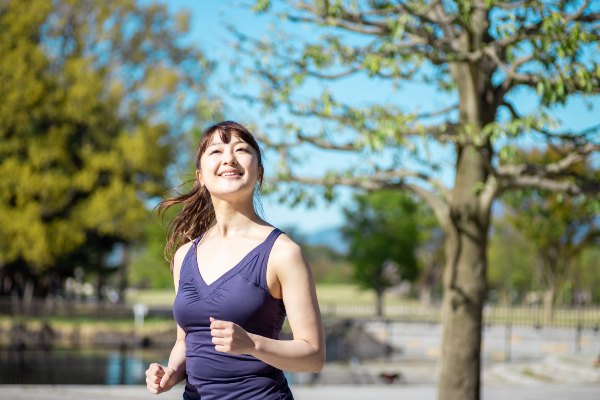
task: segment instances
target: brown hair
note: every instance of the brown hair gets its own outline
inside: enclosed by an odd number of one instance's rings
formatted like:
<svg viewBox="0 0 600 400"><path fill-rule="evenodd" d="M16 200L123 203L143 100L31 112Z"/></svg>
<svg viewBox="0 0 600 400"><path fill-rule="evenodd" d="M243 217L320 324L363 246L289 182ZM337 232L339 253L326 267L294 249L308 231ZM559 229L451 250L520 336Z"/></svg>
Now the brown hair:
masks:
<svg viewBox="0 0 600 400"><path fill-rule="evenodd" d="M166 211L171 207L178 204L184 203L182 211L171 220L167 227L167 241L164 252L166 258L170 263L171 274L173 273L174 263L174 256L178 248L183 244L195 239L204 233L216 223L216 217L210 193L205 186L201 186L198 180L194 177L170 191L176 195L160 202L157 206L159 216L163 219ZM247 143L256 150L258 157L259 178L254 191L254 205L261 215L263 211L260 196L263 180L263 174L260 167L263 166L263 154L252 134L243 126L233 121L223 121L209 127L203 131L195 157L195 163L196 169L200 170L200 163L201 157L210 145L214 134L218 133L223 143L228 143L227 134L235 136ZM186 194L179 193L179 188L194 181L192 189Z"/></svg>

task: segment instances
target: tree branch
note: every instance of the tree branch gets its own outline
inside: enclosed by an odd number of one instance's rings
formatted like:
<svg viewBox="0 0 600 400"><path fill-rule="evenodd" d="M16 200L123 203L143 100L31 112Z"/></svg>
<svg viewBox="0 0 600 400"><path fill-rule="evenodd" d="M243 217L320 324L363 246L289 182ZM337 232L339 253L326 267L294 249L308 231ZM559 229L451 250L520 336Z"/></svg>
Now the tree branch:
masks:
<svg viewBox="0 0 600 400"><path fill-rule="evenodd" d="M433 112L428 113L418 114L415 116L420 119L430 118L448 113L449 112L458 109L458 104Z"/></svg>
<svg viewBox="0 0 600 400"><path fill-rule="evenodd" d="M517 67L511 68L507 67L499 58L494 47L487 47L483 49L483 52L489 56L495 64L505 72L508 77L518 82L531 85L534 85L541 80L537 75L520 73L516 72Z"/></svg>
<svg viewBox="0 0 600 400"><path fill-rule="evenodd" d="M346 30L351 32L373 36L388 37L392 34L390 23L396 21L400 14L407 13L419 21L407 22L404 26L404 39L412 39L407 43L398 44L398 49L403 48L419 54L435 63L445 63L445 58L439 58L437 49L444 48L445 52L460 58L459 54L455 52L451 45L451 37L440 37L424 28L425 24L435 25L446 32L454 31L453 25L460 18L456 15L446 15L440 19L431 12L433 8L439 9L439 0L435 0L425 6L422 10L418 10L404 3L399 3L394 9L388 9L384 12L375 14L380 17L390 14L394 14L390 19L376 20L365 18L371 14L364 12L357 12L344 8L339 9L335 16L329 15L322 12L316 7L306 2L285 1L292 7L298 10L316 16L311 17L287 14L277 14L295 22L307 22L322 25L326 25Z"/></svg>
<svg viewBox="0 0 600 400"><path fill-rule="evenodd" d="M600 13L596 13L592 14L589 14L578 18L577 21L586 22L595 22L600 21Z"/></svg>
<svg viewBox="0 0 600 400"><path fill-rule="evenodd" d="M309 185L348 186L364 189L370 191L388 188L406 189L411 191L421 197L432 209L441 225L445 230L449 225L449 207L448 202L435 193L420 186L415 184L405 183L403 179L409 177L414 177L419 178L430 183L443 192L443 196L450 201L451 191L439 182L428 176L417 172L401 170L403 171L386 171L367 176L315 178L298 176L291 174L288 177L289 180ZM400 182L389 182L394 178L401 178Z"/></svg>
<svg viewBox="0 0 600 400"><path fill-rule="evenodd" d="M496 7L504 9L515 9L523 7L528 1L529 0L522 0L512 3L506 3L504 4L499 2L495 2L493 6Z"/></svg>
<svg viewBox="0 0 600 400"><path fill-rule="evenodd" d="M293 22L305 22L319 24L324 24L335 27L339 28L344 29L351 32L369 35L375 35L379 36L385 34L385 30L380 27L375 26L370 29L365 29L363 25L373 26L373 24L361 24L351 23L337 18L327 17L321 20L313 18L302 17L289 15L288 19Z"/></svg>
<svg viewBox="0 0 600 400"><path fill-rule="evenodd" d="M558 133L554 133L539 127L534 128L535 131L541 133L549 138L561 139L562 140L575 141L583 139L588 135L592 133L596 132L600 130L600 124L598 124L582 131L577 133L569 132ZM516 110L512 104L508 101L504 99L500 105L507 107L513 118L514 119L521 119L522 117Z"/></svg>
<svg viewBox="0 0 600 400"><path fill-rule="evenodd" d="M404 129L399 129L399 134L406 136L412 136L425 134L430 135L440 141L455 141L453 133L459 125L451 122L447 122L441 125L432 125L412 127L407 127ZM353 126L353 118L347 115L350 109L344 109L347 114L335 114L330 112L326 113L313 109L307 111L295 109L289 109L290 114L302 117L317 117L326 120L332 120L347 125ZM443 114L457 108L457 106L453 106L445 109L430 113L420 114L415 115L418 118L428 118ZM377 131L377 128L370 128L361 125L352 127L364 135ZM398 117L396 115L387 116L387 118L392 119Z"/></svg>
<svg viewBox="0 0 600 400"><path fill-rule="evenodd" d="M504 181L501 188L503 190L511 188L533 188L557 192L563 192L572 195L584 193L600 193L600 184L597 183L585 185L579 185L575 183L567 181L561 181L547 178L540 176L520 176L518 177L510 178Z"/></svg>
<svg viewBox="0 0 600 400"><path fill-rule="evenodd" d="M587 8L591 2L591 0L586 0L582 6L573 14L567 15L565 17L565 24L575 20L581 21L585 21L580 18L583 18L594 17L594 15L598 18L599 14L591 14L583 17L583 13ZM587 21L595 21L599 19L591 19Z"/></svg>
<svg viewBox="0 0 600 400"><path fill-rule="evenodd" d="M359 68L353 68L343 72L336 74L328 75L330 74L324 74L313 71L303 68L301 69L309 75L309 76L314 77L319 79L330 80L335 80L343 78L354 74L361 71L361 69Z"/></svg>
<svg viewBox="0 0 600 400"><path fill-rule="evenodd" d="M327 149L345 151L356 151L357 149L354 142L341 145L335 145L322 139L313 137L305 136L298 132L296 137L302 142L307 142L312 144L318 147L323 149Z"/></svg>
<svg viewBox="0 0 600 400"><path fill-rule="evenodd" d="M600 145L589 143L571 152L560 160L556 162L544 165L540 165L525 163L517 165L505 165L497 168L497 175L503 177L509 177L513 176L517 177L522 176L534 176L547 178L559 175L567 171L567 169L580 162L585 160L590 153L596 151L600 151Z"/></svg>
<svg viewBox="0 0 600 400"><path fill-rule="evenodd" d="M596 182L589 182L585 181L581 184L568 180L558 180L557 177L566 176L573 176L568 170L575 165L585 160L591 153L600 151L600 145L590 143L578 147L556 162L544 165L525 163L517 165L505 165L497 168L498 178L502 180L501 187L502 190L515 187L526 188L535 188L552 191L564 191L569 194L592 193L596 193L600 192L600 183ZM581 183L582 177L574 176L580 180Z"/></svg>
<svg viewBox="0 0 600 400"><path fill-rule="evenodd" d="M496 198L501 188L497 179L495 176L490 174L485 182L484 187L480 194L480 200L481 210L489 210L493 202Z"/></svg>

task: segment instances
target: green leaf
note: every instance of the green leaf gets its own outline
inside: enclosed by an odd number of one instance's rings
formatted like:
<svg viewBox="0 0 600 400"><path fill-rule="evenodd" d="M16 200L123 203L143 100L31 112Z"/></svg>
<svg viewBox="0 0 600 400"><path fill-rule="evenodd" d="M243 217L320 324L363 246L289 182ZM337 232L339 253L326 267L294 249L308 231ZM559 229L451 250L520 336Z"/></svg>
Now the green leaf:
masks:
<svg viewBox="0 0 600 400"><path fill-rule="evenodd" d="M269 0L256 0L255 4L252 8L252 10L258 13L260 13L268 11L271 5L271 1Z"/></svg>

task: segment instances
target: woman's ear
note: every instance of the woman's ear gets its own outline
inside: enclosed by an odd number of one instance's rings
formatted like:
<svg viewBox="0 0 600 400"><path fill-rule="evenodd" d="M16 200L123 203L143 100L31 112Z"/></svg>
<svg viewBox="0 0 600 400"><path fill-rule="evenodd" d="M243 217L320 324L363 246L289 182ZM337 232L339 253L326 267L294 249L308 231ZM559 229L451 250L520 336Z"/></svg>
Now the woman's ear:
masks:
<svg viewBox="0 0 600 400"><path fill-rule="evenodd" d="M258 177L259 184L263 185L262 184L264 176L264 168L261 164L261 166L259 166L259 179Z"/></svg>
<svg viewBox="0 0 600 400"><path fill-rule="evenodd" d="M204 185L201 175L200 170L196 170L196 176L199 183L201 187L204 187Z"/></svg>

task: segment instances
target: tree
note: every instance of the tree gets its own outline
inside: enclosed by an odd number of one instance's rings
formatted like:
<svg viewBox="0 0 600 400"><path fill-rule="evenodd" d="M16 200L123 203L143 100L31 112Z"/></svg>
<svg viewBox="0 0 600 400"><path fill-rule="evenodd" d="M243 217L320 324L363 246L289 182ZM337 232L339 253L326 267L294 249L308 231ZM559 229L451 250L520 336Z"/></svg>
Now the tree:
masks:
<svg viewBox="0 0 600 400"><path fill-rule="evenodd" d="M545 320L551 321L554 302L558 288L568 278L570 270L583 251L592 245L597 244L600 233L597 205L597 195L581 193L573 196L569 196L536 188L530 188L505 193L502 199L507 208L506 220L520 231L536 250L542 286L544 294ZM549 148L545 151L534 149L529 152L520 151L518 157L525 162L546 165L557 162L567 153L573 152L571 148ZM600 173L582 160L566 169L565 173L583 176L600 177Z"/></svg>
<svg viewBox="0 0 600 400"><path fill-rule="evenodd" d="M574 299L576 305L583 304L596 304L600 303L600 270L599 266L600 254L600 248L596 246L594 247L586 248L581 254L576 263L570 277L574 283L576 294L578 298Z"/></svg>
<svg viewBox="0 0 600 400"><path fill-rule="evenodd" d="M421 232L420 243L417 253L417 257L419 261L420 269L418 282L420 287L420 300L424 306L431 306L434 291L438 289L440 285L440 279L444 263L444 242L445 240L443 232L431 210L423 207L422 206L420 211L422 216L419 222Z"/></svg>
<svg viewBox="0 0 600 400"><path fill-rule="evenodd" d="M530 291L538 289L534 271L535 270L536 256L533 244L524 237L522 233L503 216L499 218L494 222L487 255L488 259L488 285L490 290L497 290L500 304L509 305L515 302L519 297L522 302Z"/></svg>
<svg viewBox="0 0 600 400"><path fill-rule="evenodd" d="M311 244L307 241L307 237L298 231L294 225L281 228L291 239L301 247L310 265L314 280L316 284L323 283L335 284L340 283L352 283L351 268L345 256L339 253L327 244L321 243L315 243Z"/></svg>
<svg viewBox="0 0 600 400"><path fill-rule="evenodd" d="M181 206L173 209L168 210L168 214L161 224L157 223L159 217L155 212L149 215L143 230L143 239L139 241L133 250L132 258L129 273L129 282L142 287L149 287L153 289L171 289L173 286L173 277L170 271L169 261L165 258L164 251L166 239L166 226L175 213L181 209Z"/></svg>
<svg viewBox="0 0 600 400"><path fill-rule="evenodd" d="M385 290L400 283L400 279L414 281L418 275L418 266L416 252L419 242L419 211L417 203L408 195L402 192L394 191L379 191L363 195L358 194L354 196L356 208L344 208L346 223L342 230L342 234L348 242L349 250L348 259L352 263L355 280L364 288L376 290L377 298L377 316L383 316L382 301Z"/></svg>
<svg viewBox="0 0 600 400"><path fill-rule="evenodd" d="M480 399L480 355L482 311L486 290L487 246L492 204L501 192L515 188L536 188L567 194L589 193L600 190L599 182L565 173L569 167L600 149L591 139L598 127L578 132L559 130L551 117L551 107L563 104L572 95L589 95L600 92L600 68L592 50L598 39L600 13L592 10L590 0L572 2L487 0L317 1L290 0L275 2L261 0L253 2L255 11L272 15L279 34L257 39L232 28L241 57L235 67L259 82L259 93L248 91L244 96L251 102L264 106L265 111L279 112L279 118L269 119L271 133L279 127L282 135L260 135L262 142L280 152L282 161L278 174L280 195L308 201L308 185L318 188L328 200L335 196L334 187L342 185L369 190L393 188L413 191L431 206L445 234L446 265L443 274L443 333L438 398L446 400ZM407 80L430 84L455 95L458 102L434 111L404 110L389 104L352 105L328 87L316 96L311 96L312 83L340 81L358 73L397 84ZM315 148L363 155L372 161L355 168L333 170L319 176L299 174L296 166L300 159L298 149ZM527 134L535 135L539 141L573 143L572 151L549 165L511 162L511 139ZM419 151L418 140L426 149L431 142L451 145L454 150L454 187L447 187L435 176L442 162L427 157L428 151ZM508 100L517 88L529 88L538 94L539 108L527 115ZM313 29L301 36L286 31L287 24L299 22ZM389 153L396 156L393 163L386 163ZM507 161L500 167L499 158Z"/></svg>
<svg viewBox="0 0 600 400"><path fill-rule="evenodd" d="M213 66L195 46L182 44L181 39L188 30L187 14L169 16L164 5L138 6L134 0L95 0L73 1L36 0L0 1L0 99L0 264L4 276L19 272L41 281L41 275L68 274L79 264L91 270L100 270L107 255L116 243L129 244L139 238L148 214L145 202L165 191L165 170L185 133L182 122L193 120L198 104L210 105L205 96L205 81Z"/></svg>

